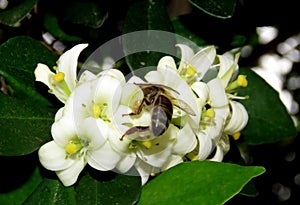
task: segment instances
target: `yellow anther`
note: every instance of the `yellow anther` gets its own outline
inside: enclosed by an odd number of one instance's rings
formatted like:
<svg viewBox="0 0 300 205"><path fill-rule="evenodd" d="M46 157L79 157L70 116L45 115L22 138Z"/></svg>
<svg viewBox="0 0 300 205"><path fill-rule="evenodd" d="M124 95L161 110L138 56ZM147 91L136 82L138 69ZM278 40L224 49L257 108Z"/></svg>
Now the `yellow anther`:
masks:
<svg viewBox="0 0 300 205"><path fill-rule="evenodd" d="M214 112L213 108L210 108L206 110L205 115L210 118L213 118L215 116L215 112Z"/></svg>
<svg viewBox="0 0 300 205"><path fill-rule="evenodd" d="M148 149L151 148L153 144L152 141L142 141L142 143L140 143Z"/></svg>
<svg viewBox="0 0 300 205"><path fill-rule="evenodd" d="M95 118L99 118L101 114L102 111L100 106L96 104L94 104L92 109L93 115Z"/></svg>
<svg viewBox="0 0 300 205"><path fill-rule="evenodd" d="M197 71L193 66L189 65L187 68L186 72L188 76L194 76L197 72Z"/></svg>
<svg viewBox="0 0 300 205"><path fill-rule="evenodd" d="M81 147L82 146L77 146L79 145L72 142L71 142L69 143L65 146L66 153L67 152L69 154L75 154Z"/></svg>
<svg viewBox="0 0 300 205"><path fill-rule="evenodd" d="M239 132L235 133L232 135L232 136L234 140L238 140L240 137L241 133Z"/></svg>
<svg viewBox="0 0 300 205"><path fill-rule="evenodd" d="M188 153L187 156L187 158L191 160L192 161L194 161L198 159L198 155L197 155L193 153Z"/></svg>
<svg viewBox="0 0 300 205"><path fill-rule="evenodd" d="M238 85L242 87L247 87L248 83L248 82L246 78L248 76L244 75L239 75L237 81Z"/></svg>
<svg viewBox="0 0 300 205"><path fill-rule="evenodd" d="M247 87L248 83L247 78L246 80L246 75L239 75L238 78L227 86L226 91L230 91L239 87Z"/></svg>
<svg viewBox="0 0 300 205"><path fill-rule="evenodd" d="M66 75L62 72L60 72L56 73L53 77L53 79L54 81L59 83L63 81L65 76Z"/></svg>

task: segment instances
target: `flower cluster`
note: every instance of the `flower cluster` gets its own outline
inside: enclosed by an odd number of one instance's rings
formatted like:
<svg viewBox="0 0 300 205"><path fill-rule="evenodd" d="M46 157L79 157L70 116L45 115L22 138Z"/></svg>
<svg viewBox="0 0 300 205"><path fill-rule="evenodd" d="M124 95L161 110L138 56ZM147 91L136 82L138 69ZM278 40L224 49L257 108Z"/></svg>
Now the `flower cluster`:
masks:
<svg viewBox="0 0 300 205"><path fill-rule="evenodd" d="M46 168L55 172L65 186L73 185L86 164L100 171L107 171L111 170L125 174L136 174L141 176L142 184L146 183L149 177L187 160L209 160L222 161L224 155L229 149L229 135L237 139L241 130L246 126L248 119L248 115L244 106L234 99L246 98L237 96L236 87L247 86L246 76L238 75L238 54L234 55L230 52L217 56L215 46L206 47L196 53L189 47L182 44L177 45L181 52L181 60L178 67L173 57L167 55L159 60L156 70L149 71L143 77L133 76L127 80L120 70L110 68L102 71L97 75L85 70L77 80L77 63L79 55L88 45L83 43L75 46L61 55L53 72L45 64L38 64L35 72L36 80L42 82L48 86L50 91L65 105L57 111L51 130L53 140L43 145L38 152L41 164Z"/></svg>

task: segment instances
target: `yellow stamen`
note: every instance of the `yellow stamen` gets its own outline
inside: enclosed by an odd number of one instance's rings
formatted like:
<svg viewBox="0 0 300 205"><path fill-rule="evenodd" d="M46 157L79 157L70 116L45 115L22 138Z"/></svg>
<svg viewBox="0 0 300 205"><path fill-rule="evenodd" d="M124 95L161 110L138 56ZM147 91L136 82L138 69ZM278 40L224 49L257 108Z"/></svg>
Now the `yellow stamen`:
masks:
<svg viewBox="0 0 300 205"><path fill-rule="evenodd" d="M247 87L248 83L248 82L246 78L248 76L244 75L239 75L237 81L238 85L242 87Z"/></svg>
<svg viewBox="0 0 300 205"><path fill-rule="evenodd" d="M102 111L100 106L96 104L94 104L92 109L93 115L95 118L99 118L101 114Z"/></svg>
<svg viewBox="0 0 300 205"><path fill-rule="evenodd" d="M69 142L65 147L66 152L69 154L74 154L79 151L82 147L83 146L79 143Z"/></svg>
<svg viewBox="0 0 300 205"><path fill-rule="evenodd" d="M142 143L141 144L145 146L147 149L151 148L153 144L152 141L142 141Z"/></svg>
<svg viewBox="0 0 300 205"><path fill-rule="evenodd" d="M59 83L63 81L65 76L66 75L62 72L60 72L56 73L53 77L53 79L54 81Z"/></svg>
<svg viewBox="0 0 300 205"><path fill-rule="evenodd" d="M240 137L241 133L239 132L235 133L232 135L232 136L234 140L238 140Z"/></svg>
<svg viewBox="0 0 300 205"><path fill-rule="evenodd" d="M210 108L206 110L205 115L210 118L213 118L215 116L215 112L214 112L213 108Z"/></svg>
<svg viewBox="0 0 300 205"><path fill-rule="evenodd" d="M193 153L188 153L187 156L187 158L191 160L192 161L194 161L198 159L198 155L197 155Z"/></svg>
<svg viewBox="0 0 300 205"><path fill-rule="evenodd" d="M197 72L197 71L193 66L189 65L187 68L186 73L188 76L194 76Z"/></svg>
<svg viewBox="0 0 300 205"><path fill-rule="evenodd" d="M248 83L248 82L245 75L239 75L237 79L237 80L234 81L227 86L226 91L230 91L239 87L247 87Z"/></svg>

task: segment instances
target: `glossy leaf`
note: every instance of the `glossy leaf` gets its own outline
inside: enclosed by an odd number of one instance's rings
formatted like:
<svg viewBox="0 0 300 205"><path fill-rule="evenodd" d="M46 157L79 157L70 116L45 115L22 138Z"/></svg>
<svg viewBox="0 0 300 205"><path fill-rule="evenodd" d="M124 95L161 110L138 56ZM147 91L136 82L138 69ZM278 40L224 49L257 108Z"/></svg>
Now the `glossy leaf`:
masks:
<svg viewBox="0 0 300 205"><path fill-rule="evenodd" d="M31 38L22 36L13 38L0 46L0 73L6 80L13 91L13 96L4 95L1 92L0 97L1 106L0 113L0 155L9 156L25 155L37 150L40 146L50 139L50 128L54 118L54 112L50 108L51 104L35 90L35 81L34 70L36 67L37 63L45 63L48 65L54 65L57 57L39 42Z"/></svg>
<svg viewBox="0 0 300 205"><path fill-rule="evenodd" d="M186 39L190 40L189 41L182 42L178 42L178 43L182 43L189 46L192 46L190 45L189 45L191 41L199 46L202 46L207 45L207 42L203 39L198 36L193 32L187 28L186 29L185 25L181 22L180 17L179 17L172 19L172 23L176 34L181 35L179 36L185 37L179 39L181 40L185 38L187 38Z"/></svg>
<svg viewBox="0 0 300 205"><path fill-rule="evenodd" d="M102 5L96 2L90 1L72 1L74 2L70 2L70 3L66 9L65 17L64 20L70 23L81 25L93 28L97 28L101 27L107 18L107 12Z"/></svg>
<svg viewBox="0 0 300 205"><path fill-rule="evenodd" d="M158 0L141 0L143 1L138 1L132 4L127 13L123 27L123 34L139 31L148 31L148 33L142 36L135 36L135 38L125 38L124 36L122 40L124 52L126 56L126 61L131 70L133 71L143 67L156 66L160 58L167 54L163 53L156 52L152 51L162 49L170 53L175 53L175 47L176 41L175 36L165 35L161 35L151 31L151 30L173 32L173 27L165 6L164 1ZM143 50L131 55L127 55L135 50L140 50L137 48L143 48Z"/></svg>
<svg viewBox="0 0 300 205"><path fill-rule="evenodd" d="M11 205L15 205L22 204L41 182L42 178L40 174L39 169L36 165L36 160L29 156L24 156L20 157L0 157L1 167L1 174L0 178L1 182L0 195L0 204ZM22 172L19 171L22 170Z"/></svg>
<svg viewBox="0 0 300 205"><path fill-rule="evenodd" d="M57 17L54 15L50 13L46 13L44 17L44 25L47 31L51 33L52 35L61 40L72 41L80 41L81 39L81 38L76 36L72 36L67 34L60 28Z"/></svg>
<svg viewBox="0 0 300 205"><path fill-rule="evenodd" d="M242 132L243 136L243 141L248 144L260 144L277 142L284 139L288 137L295 137L297 133L296 129L290 115L281 100L280 100L278 92L273 89L268 83L253 71L249 69L241 68L239 73L247 76L248 84L247 88L240 88L237 93L241 96L249 96L249 99L240 101L245 107L249 115L249 119L248 123Z"/></svg>
<svg viewBox="0 0 300 205"><path fill-rule="evenodd" d="M228 18L232 17L235 9L236 4L236 0L224 0L220 1L212 0L189 0L189 2L193 4L195 7L200 9L210 15L220 18Z"/></svg>
<svg viewBox="0 0 300 205"><path fill-rule="evenodd" d="M158 204L162 205L173 204L183 205L188 204L195 204L216 205L223 204L242 190L243 186L249 182L252 178L260 175L266 171L263 167L253 166L242 166L233 164L208 161L194 161L180 164L161 174L144 186L139 203L139 205L145 205Z"/></svg>
<svg viewBox="0 0 300 205"><path fill-rule="evenodd" d="M24 19L31 11L38 1L39 0L27 0L23 1L20 1L18 4L10 6L10 5L16 3L12 1L9 1L8 8L7 6L6 10L0 11L0 23L10 26L18 26L18 23Z"/></svg>
<svg viewBox="0 0 300 205"><path fill-rule="evenodd" d="M59 205L64 204L68 205L72 205L76 204L75 194L74 189L73 187L68 187L68 188L62 185L58 180L48 179L45 178L39 185L35 190L26 200L23 204L24 205L29 205L33 204L38 205L46 205L44 204Z"/></svg>
<svg viewBox="0 0 300 205"><path fill-rule="evenodd" d="M114 172L110 177L109 173L105 173L97 172L92 175L88 174L82 177L78 184L76 188L77 196L77 200L78 204L92 205L120 204L128 205L132 204L136 204L139 198L141 189L141 181L139 176L116 175ZM102 178L98 180L97 178Z"/></svg>

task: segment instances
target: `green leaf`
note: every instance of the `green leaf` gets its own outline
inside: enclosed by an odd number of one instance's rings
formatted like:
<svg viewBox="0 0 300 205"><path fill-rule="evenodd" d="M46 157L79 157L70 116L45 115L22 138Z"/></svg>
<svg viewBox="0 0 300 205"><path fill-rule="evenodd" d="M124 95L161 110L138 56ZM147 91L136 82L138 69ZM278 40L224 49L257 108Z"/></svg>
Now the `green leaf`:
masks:
<svg viewBox="0 0 300 205"><path fill-rule="evenodd" d="M76 42L81 40L81 38L76 36L71 36L67 34L60 28L57 17L54 15L50 13L46 13L44 17L44 25L47 31L49 31L52 35L61 40L71 41L75 41Z"/></svg>
<svg viewBox="0 0 300 205"><path fill-rule="evenodd" d="M196 7L196 8L200 9L210 15L220 18L224 18L224 19L232 17L235 9L236 4L236 0L223 0L219 1L213 0L190 0L188 1Z"/></svg>
<svg viewBox="0 0 300 205"><path fill-rule="evenodd" d="M0 158L2 168L1 172L2 176L0 177L1 181L0 196L0 203L7 205L18 205L25 201L28 197L36 188L42 180L39 170L39 168L35 165L32 166L31 162L29 160L33 159L27 156L25 157L12 158L10 157ZM22 174L20 174L20 170L22 170Z"/></svg>
<svg viewBox="0 0 300 205"><path fill-rule="evenodd" d="M254 183L251 180L249 183L245 185L239 194L242 195L250 197L255 197L259 194Z"/></svg>
<svg viewBox="0 0 300 205"><path fill-rule="evenodd" d="M97 180L89 174L84 175L76 188L78 205L79 204L91 205L121 204L127 205L132 204L136 204L139 198L141 189L141 181L139 176L116 175L110 176L106 173L96 172L98 173L94 173L95 176L98 175L98 179L103 173L102 179ZM106 180L109 176L110 180ZM105 181L102 180L105 179Z"/></svg>
<svg viewBox="0 0 300 205"><path fill-rule="evenodd" d="M61 184L58 180L47 179L45 178L39 185L35 190L26 200L23 204L24 205L33 205L31 204L40 205L59 205L63 204L68 205L75 205L76 203L74 188L72 187L66 187Z"/></svg>
<svg viewBox="0 0 300 205"><path fill-rule="evenodd" d="M103 24L107 18L107 12L102 5L92 1L71 1L66 10L64 21L72 23L77 24L93 28L100 28Z"/></svg>
<svg viewBox="0 0 300 205"><path fill-rule="evenodd" d="M123 27L123 34L139 31L146 31L140 35L137 33L131 38L125 35L124 34L122 40L124 52L126 57L126 61L131 70L133 71L143 67L156 66L160 58L169 53L176 53L175 47L176 41L175 35L164 35L164 33L152 32L155 31L160 31L173 32L174 30L171 21L169 17L165 6L164 1L158 0L141 0L143 1L138 1L132 4L129 9L126 16ZM132 54L135 50L136 54Z"/></svg>
<svg viewBox="0 0 300 205"><path fill-rule="evenodd" d="M182 163L172 168L158 176L147 184L143 188L139 204L140 205L161 204L159 205L175 204L182 205L191 204L195 204L216 205L223 204L242 190L243 186L249 182L252 178L260 175L266 171L263 167L253 166L242 166L234 164L208 161L195 161L189 162Z"/></svg>
<svg viewBox="0 0 300 205"><path fill-rule="evenodd" d="M0 11L0 23L10 26L18 26L18 23L26 17L31 11L38 1L39 0L26 0L24 1L19 1L21 2L16 5L12 5L12 6L9 4L13 4L16 2L10 1L9 0L8 8L5 9L7 10Z"/></svg>
<svg viewBox="0 0 300 205"><path fill-rule="evenodd" d="M53 54L44 46L40 42L28 37L19 36L9 40L0 46L0 73L6 80L8 84L13 90L13 96L10 96L0 93L0 100L1 104L0 115L0 155L9 156L25 155L37 150L41 145L50 140L50 130L54 117L54 112L48 107L52 105L36 91L34 71L38 63L44 63L48 65L54 65L57 57Z"/></svg>
<svg viewBox="0 0 300 205"><path fill-rule="evenodd" d="M172 19L172 23L176 34L180 35L180 36L184 37L190 41L181 42L179 42L189 46L190 42L196 43L199 46L203 46L207 45L207 42L203 39L201 38L196 34L187 28L186 29L185 25L181 22L180 17L179 17ZM180 40L183 39L185 38L180 38Z"/></svg>
<svg viewBox="0 0 300 205"><path fill-rule="evenodd" d="M5 156L12 156L25 155L33 152L39 148L42 145L51 139L50 133L51 125L54 119L54 114L44 105L40 102L27 99L18 99L0 94L1 109L0 112L0 155Z"/></svg>
<svg viewBox="0 0 300 205"><path fill-rule="evenodd" d="M281 100L280 100L278 92L273 89L268 83L253 71L251 69L241 68L239 73L247 76L248 84L247 88L241 88L237 91L239 96L249 96L249 99L240 101L245 107L249 115L249 119L248 123L242 132L244 142L251 145L277 142L284 139L288 137L295 137L297 133L296 129L290 115Z"/></svg>

